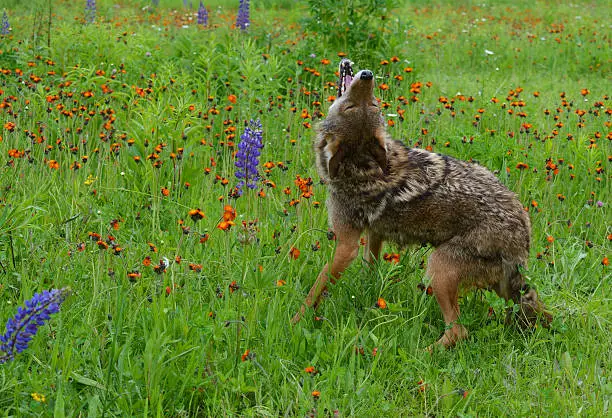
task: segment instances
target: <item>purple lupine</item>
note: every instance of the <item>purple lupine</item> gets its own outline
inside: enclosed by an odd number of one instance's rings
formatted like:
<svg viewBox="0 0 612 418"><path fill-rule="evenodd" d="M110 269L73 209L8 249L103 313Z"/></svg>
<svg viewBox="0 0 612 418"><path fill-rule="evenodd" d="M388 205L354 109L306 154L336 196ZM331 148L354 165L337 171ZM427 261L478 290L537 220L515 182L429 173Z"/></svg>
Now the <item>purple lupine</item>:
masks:
<svg viewBox="0 0 612 418"><path fill-rule="evenodd" d="M245 127L245 132L240 136L241 141L238 145L238 151L236 155L236 160L235 165L237 168L235 175L240 181L236 188L239 197L242 193L242 187L246 184L247 188L254 189L258 186L256 183L259 178L259 174L257 168L259 161L260 151L263 146L263 134L262 125L259 119L255 120L250 120L249 125Z"/></svg>
<svg viewBox="0 0 612 418"><path fill-rule="evenodd" d="M3 14L2 21L0 25L0 35L8 35L10 32L10 25L7 14L5 9Z"/></svg>
<svg viewBox="0 0 612 418"><path fill-rule="evenodd" d="M24 351L40 326L44 325L46 321L50 319L50 315L58 312L61 304L70 291L67 287L62 289L54 289L35 294L33 297L25 302L25 308L20 306L16 315L7 321L5 334L0 336L0 364L4 363L13 359L17 353Z"/></svg>
<svg viewBox="0 0 612 418"><path fill-rule="evenodd" d="M200 1L200 3L197 14L197 22L199 25L208 26L208 12L202 1Z"/></svg>
<svg viewBox="0 0 612 418"><path fill-rule="evenodd" d="M95 22L97 10L96 1L94 0L88 0L86 1L85 12L85 21L90 24Z"/></svg>
<svg viewBox="0 0 612 418"><path fill-rule="evenodd" d="M236 27L246 32L250 24L250 19L249 0L240 0L238 12L236 20Z"/></svg>

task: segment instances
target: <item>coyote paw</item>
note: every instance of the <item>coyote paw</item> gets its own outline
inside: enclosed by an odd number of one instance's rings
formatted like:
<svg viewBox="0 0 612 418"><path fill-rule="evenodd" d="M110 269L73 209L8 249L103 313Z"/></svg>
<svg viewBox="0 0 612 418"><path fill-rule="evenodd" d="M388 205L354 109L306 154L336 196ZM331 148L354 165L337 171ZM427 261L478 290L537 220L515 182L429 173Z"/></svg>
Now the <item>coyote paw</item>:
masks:
<svg viewBox="0 0 612 418"><path fill-rule="evenodd" d="M435 343L427 347L426 349L429 353L433 353L436 346L441 346L447 349L452 347L462 340L467 339L468 335L467 329L463 325L455 323L451 328L446 330L440 339Z"/></svg>

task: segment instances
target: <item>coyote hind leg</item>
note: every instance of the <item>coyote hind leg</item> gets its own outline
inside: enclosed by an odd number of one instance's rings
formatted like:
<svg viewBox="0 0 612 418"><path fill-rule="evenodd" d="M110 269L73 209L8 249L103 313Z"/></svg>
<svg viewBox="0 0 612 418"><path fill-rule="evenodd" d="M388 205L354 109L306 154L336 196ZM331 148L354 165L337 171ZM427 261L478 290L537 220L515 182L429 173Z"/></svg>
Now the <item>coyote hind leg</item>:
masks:
<svg viewBox="0 0 612 418"><path fill-rule="evenodd" d="M427 274L431 280L431 284L434 294L442 312L446 326L444 334L435 344L447 347L452 347L458 342L466 338L468 333L465 327L457 322L460 312L458 301L458 290L461 277L462 265L456 259L442 248L438 248L430 255L427 270Z"/></svg>
<svg viewBox="0 0 612 418"><path fill-rule="evenodd" d="M367 245L365 251L364 257L367 262L371 264L375 262L378 258L380 254L383 242L383 239L378 235L372 231L368 231L367 236Z"/></svg>

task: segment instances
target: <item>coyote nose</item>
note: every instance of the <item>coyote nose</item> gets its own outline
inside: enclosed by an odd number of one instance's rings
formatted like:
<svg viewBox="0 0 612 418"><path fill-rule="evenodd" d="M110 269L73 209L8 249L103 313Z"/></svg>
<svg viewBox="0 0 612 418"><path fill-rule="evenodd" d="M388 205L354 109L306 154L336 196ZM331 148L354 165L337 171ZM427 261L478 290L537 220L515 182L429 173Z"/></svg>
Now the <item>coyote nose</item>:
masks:
<svg viewBox="0 0 612 418"><path fill-rule="evenodd" d="M360 79L365 80L369 80L373 79L373 74L371 71L367 70L363 70L361 74Z"/></svg>

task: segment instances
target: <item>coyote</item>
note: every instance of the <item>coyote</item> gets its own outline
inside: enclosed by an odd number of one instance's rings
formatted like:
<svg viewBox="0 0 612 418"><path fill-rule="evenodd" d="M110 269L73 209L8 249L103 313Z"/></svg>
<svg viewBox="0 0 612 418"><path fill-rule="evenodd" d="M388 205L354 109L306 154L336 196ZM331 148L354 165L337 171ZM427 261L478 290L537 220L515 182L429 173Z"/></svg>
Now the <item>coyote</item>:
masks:
<svg viewBox="0 0 612 418"><path fill-rule="evenodd" d="M493 290L500 296L517 304L519 323L531 326L539 316L546 327L552 319L534 289L529 287L520 272L527 264L530 242L530 219L516 195L505 187L492 173L480 165L415 148L410 148L388 136L378 101L374 96L374 76L370 70L362 70L353 76L351 62L345 59L340 64L340 78L337 100L329 107L328 115L319 127L314 147L318 172L328 189L327 205L330 226L336 235L337 245L332 262L323 268L300 310L293 318L293 323L299 321L308 307L317 307L329 279L333 283L358 255L361 233L368 233L364 259L371 263L377 259L384 241L390 241L402 246L427 243L435 247L428 260L426 272L447 326L437 343L447 348L467 337L467 329L457 321L459 316L458 293L460 288L480 288Z"/></svg>

